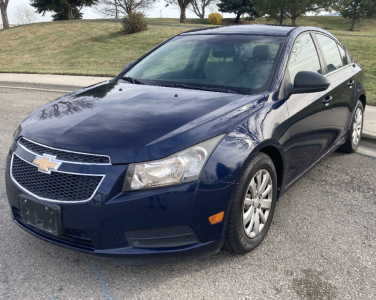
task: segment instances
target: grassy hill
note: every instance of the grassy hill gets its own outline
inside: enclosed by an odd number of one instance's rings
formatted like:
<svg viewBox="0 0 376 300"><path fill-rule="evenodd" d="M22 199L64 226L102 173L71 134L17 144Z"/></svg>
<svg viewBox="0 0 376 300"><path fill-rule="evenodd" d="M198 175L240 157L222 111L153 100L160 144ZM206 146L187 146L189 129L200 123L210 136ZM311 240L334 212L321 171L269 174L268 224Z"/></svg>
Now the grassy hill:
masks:
<svg viewBox="0 0 376 300"><path fill-rule="evenodd" d="M162 41L174 35L198 26L210 26L208 20L188 19L187 24L180 24L178 19L155 19L147 19L150 25L147 31L132 35L122 35L120 24L107 20L80 20L40 23L16 27L0 31L0 72L39 73L108 76L113 76L120 72L124 64L135 59ZM368 99L376 106L376 20L368 20L357 24L354 32L347 31L350 26L350 22L341 17L312 16L297 19L298 25L317 26L326 29L336 35L345 45L365 69L368 95ZM268 23L265 19L259 18L256 23Z"/></svg>

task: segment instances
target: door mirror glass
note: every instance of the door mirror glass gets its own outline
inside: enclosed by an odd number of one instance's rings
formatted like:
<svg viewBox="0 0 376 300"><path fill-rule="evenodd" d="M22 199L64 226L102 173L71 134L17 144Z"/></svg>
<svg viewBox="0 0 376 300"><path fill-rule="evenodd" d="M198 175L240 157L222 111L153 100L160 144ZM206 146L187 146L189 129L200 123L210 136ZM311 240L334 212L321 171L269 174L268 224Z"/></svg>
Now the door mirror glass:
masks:
<svg viewBox="0 0 376 300"><path fill-rule="evenodd" d="M329 87L330 83L330 81L324 76L316 72L308 71L301 71L296 74L294 81L294 84L292 90L290 94L294 94L309 93L325 91Z"/></svg>

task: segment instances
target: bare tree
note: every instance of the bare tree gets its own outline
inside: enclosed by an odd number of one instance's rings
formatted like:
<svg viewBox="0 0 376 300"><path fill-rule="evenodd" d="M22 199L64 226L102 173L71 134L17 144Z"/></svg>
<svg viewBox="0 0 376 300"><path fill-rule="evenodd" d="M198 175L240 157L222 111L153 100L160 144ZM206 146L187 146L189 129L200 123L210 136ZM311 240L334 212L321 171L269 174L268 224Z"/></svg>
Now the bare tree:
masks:
<svg viewBox="0 0 376 300"><path fill-rule="evenodd" d="M105 18L117 18L119 17L116 0L99 0L97 5L95 7L94 5L94 10Z"/></svg>
<svg viewBox="0 0 376 300"><path fill-rule="evenodd" d="M9 28L9 22L7 14L7 9L9 1L10 0L0 0L0 5L1 15L3 23L3 28L5 29Z"/></svg>
<svg viewBox="0 0 376 300"><path fill-rule="evenodd" d="M186 10L193 0L165 0L167 6L171 5L176 7L176 6L180 8L180 23L186 23Z"/></svg>
<svg viewBox="0 0 376 300"><path fill-rule="evenodd" d="M126 16L130 13L137 11L143 12L147 10L152 8L156 0L99 0L97 4L94 9L100 14L105 17L114 17L116 18Z"/></svg>
<svg viewBox="0 0 376 300"><path fill-rule="evenodd" d="M16 8L13 14L15 20L17 25L23 25L27 24L34 23L37 21L38 17L37 15L29 5L21 5L23 4L16 6Z"/></svg>
<svg viewBox="0 0 376 300"><path fill-rule="evenodd" d="M205 17L205 12L208 7L213 6L216 4L217 0L192 0L191 6L189 6L189 9L193 11L199 18L204 19Z"/></svg>

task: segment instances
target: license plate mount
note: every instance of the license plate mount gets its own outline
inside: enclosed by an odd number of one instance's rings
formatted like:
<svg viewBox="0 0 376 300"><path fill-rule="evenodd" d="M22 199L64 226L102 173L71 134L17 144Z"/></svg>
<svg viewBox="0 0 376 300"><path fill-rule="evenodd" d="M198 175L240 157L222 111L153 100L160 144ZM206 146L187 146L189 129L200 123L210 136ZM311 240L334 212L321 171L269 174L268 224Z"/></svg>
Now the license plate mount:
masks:
<svg viewBox="0 0 376 300"><path fill-rule="evenodd" d="M61 209L59 205L53 204L48 204L42 203L28 199L24 198L20 198L19 200L21 216L23 222L36 228L40 230L56 236L61 235L62 231L61 218Z"/></svg>

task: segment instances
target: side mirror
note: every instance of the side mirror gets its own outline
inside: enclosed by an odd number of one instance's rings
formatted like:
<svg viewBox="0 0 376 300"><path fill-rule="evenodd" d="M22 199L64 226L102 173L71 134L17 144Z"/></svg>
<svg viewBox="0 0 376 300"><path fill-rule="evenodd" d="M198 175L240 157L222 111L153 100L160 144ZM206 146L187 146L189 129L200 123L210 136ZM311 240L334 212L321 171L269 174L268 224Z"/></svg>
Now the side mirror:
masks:
<svg viewBox="0 0 376 300"><path fill-rule="evenodd" d="M134 62L130 62L126 64L125 64L122 70L123 72L125 70L132 65L133 65Z"/></svg>
<svg viewBox="0 0 376 300"><path fill-rule="evenodd" d="M293 86L290 94L310 93L317 92L325 91L329 87L330 83L330 81L324 76L316 72L308 71L301 71L296 74L294 81L294 85Z"/></svg>

